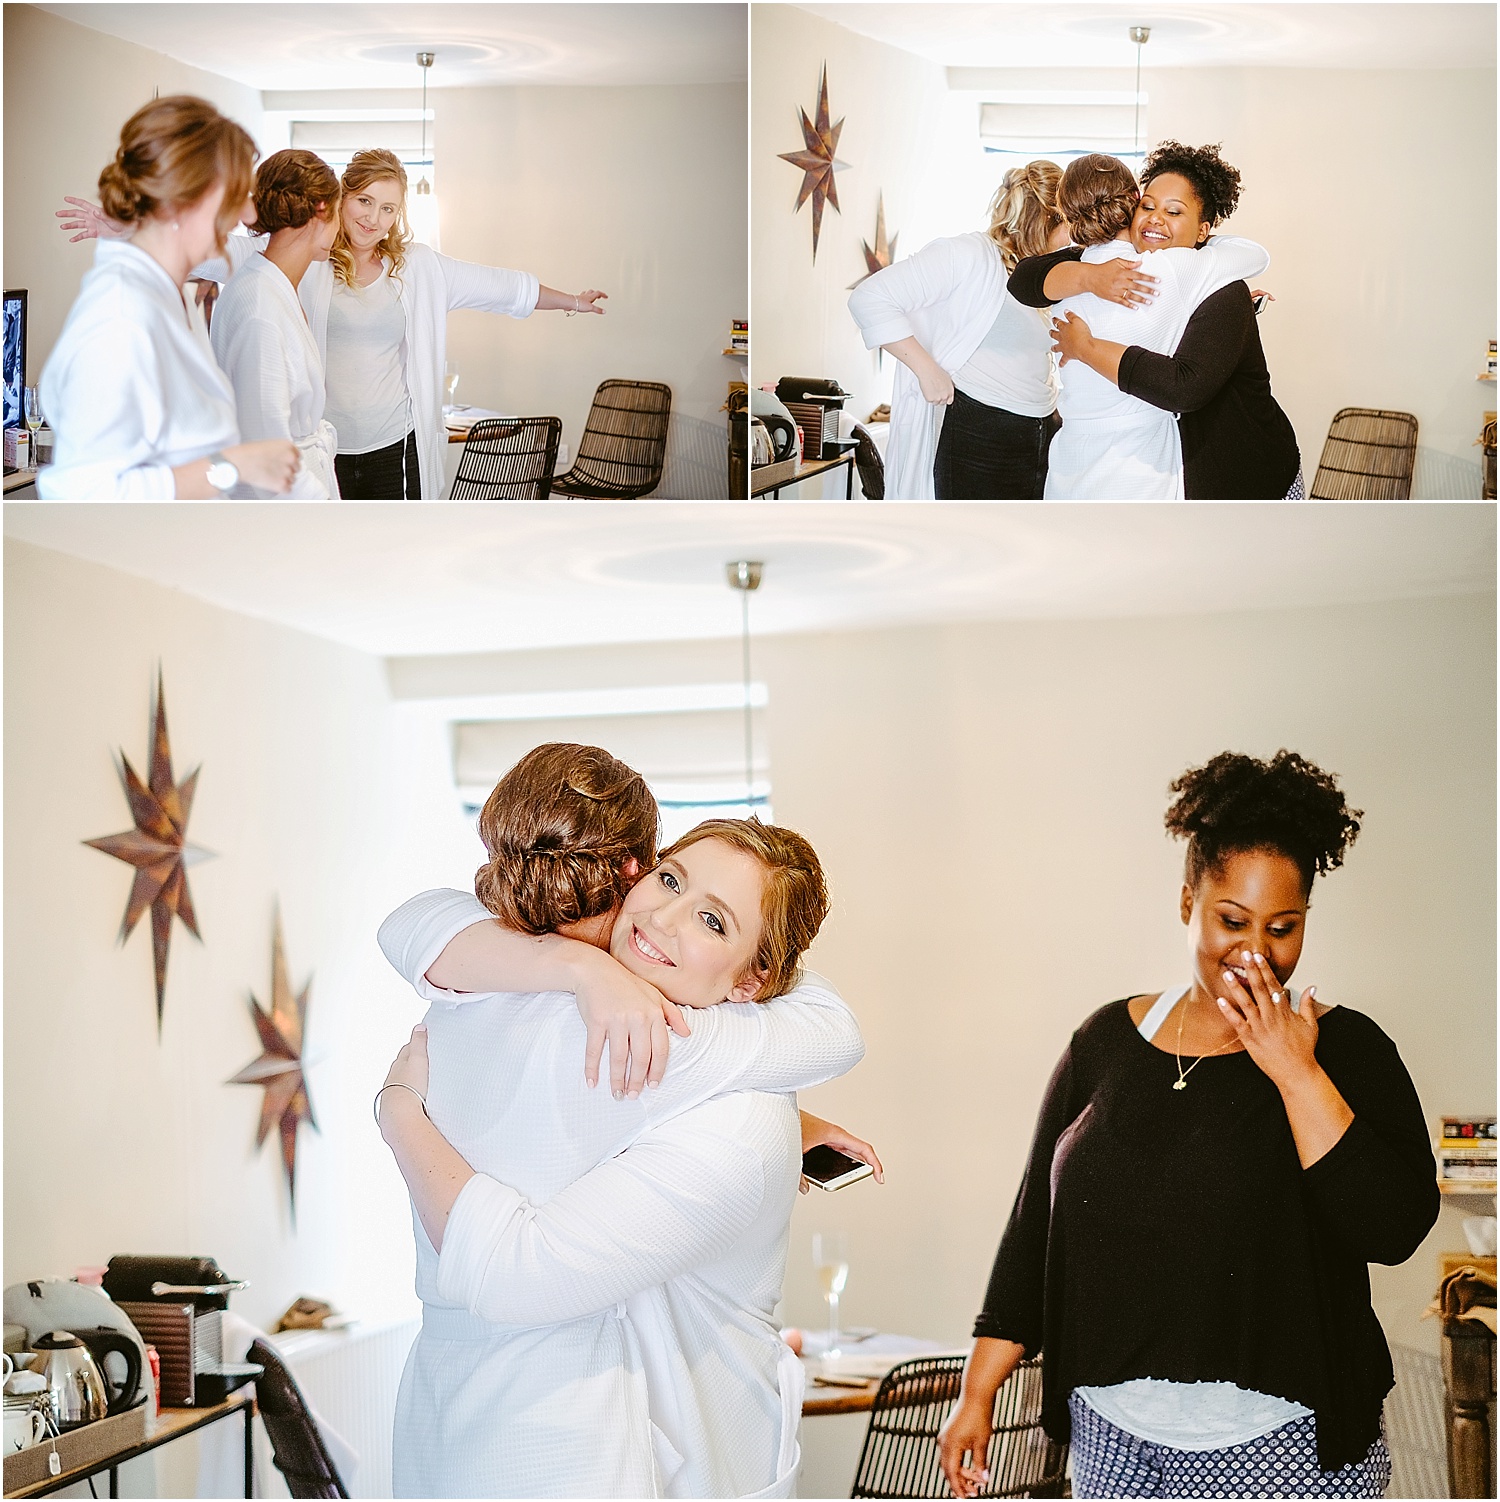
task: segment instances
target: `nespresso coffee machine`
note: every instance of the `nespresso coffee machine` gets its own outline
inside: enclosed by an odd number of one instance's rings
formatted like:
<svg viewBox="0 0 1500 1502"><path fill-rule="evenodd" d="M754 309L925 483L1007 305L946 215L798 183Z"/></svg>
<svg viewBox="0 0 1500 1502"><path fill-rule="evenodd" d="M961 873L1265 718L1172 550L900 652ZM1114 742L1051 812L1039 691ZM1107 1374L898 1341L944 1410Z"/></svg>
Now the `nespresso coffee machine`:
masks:
<svg viewBox="0 0 1500 1502"><path fill-rule="evenodd" d="M836 458L846 448L839 438L839 413L852 394L842 390L836 380L787 375L779 380L775 392L776 397L788 408L803 434L803 456L805 461Z"/></svg>

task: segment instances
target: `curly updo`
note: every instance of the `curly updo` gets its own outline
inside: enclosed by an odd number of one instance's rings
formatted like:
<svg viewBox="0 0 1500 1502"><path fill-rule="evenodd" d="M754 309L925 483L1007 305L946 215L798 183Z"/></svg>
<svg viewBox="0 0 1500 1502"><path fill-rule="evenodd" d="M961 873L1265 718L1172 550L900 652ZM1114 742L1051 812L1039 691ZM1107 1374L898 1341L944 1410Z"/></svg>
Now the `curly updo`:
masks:
<svg viewBox="0 0 1500 1502"><path fill-rule="evenodd" d="M1269 761L1223 751L1201 767L1186 771L1169 785L1175 797L1164 818L1170 834L1188 840L1185 881L1195 889L1204 873L1220 871L1228 855L1253 850L1271 850L1292 859L1301 873L1306 891L1310 891L1315 877L1338 867L1358 834L1363 811L1349 807L1334 777L1294 752L1282 749Z"/></svg>
<svg viewBox="0 0 1500 1502"><path fill-rule="evenodd" d="M548 743L529 752L498 782L482 809L477 826L490 857L474 878L476 896L507 928L536 936L613 910L637 878L624 869L633 857L643 873L655 864L659 825L658 806L642 776L602 749L569 743Z"/></svg>
<svg viewBox="0 0 1500 1502"><path fill-rule="evenodd" d="M1060 169L1051 161L1039 159L1007 171L991 202L988 234L1000 251L1007 274L1013 272L1020 259L1045 254L1050 236L1062 218L1056 206L1057 192L1061 177Z"/></svg>
<svg viewBox="0 0 1500 1502"><path fill-rule="evenodd" d="M1085 247L1105 244L1129 227L1140 195L1136 180L1128 166L1117 158L1100 153L1091 153L1073 160L1063 172L1057 195L1057 210L1068 222L1074 244Z"/></svg>
<svg viewBox="0 0 1500 1502"><path fill-rule="evenodd" d="M340 197L339 179L331 168L313 152L302 149L286 149L275 153L262 163L255 177L254 199L257 217L252 233L269 234L283 229L303 227L315 217L326 218L337 210ZM319 204L325 205L322 216L317 215Z"/></svg>
<svg viewBox="0 0 1500 1502"><path fill-rule="evenodd" d="M183 95L160 98L141 108L124 125L114 160L105 167L97 183L103 214L121 223L132 224L196 204L218 183L224 183L224 200L215 222L222 254L224 238L238 221L251 187L257 150L248 133L201 98Z"/></svg>
<svg viewBox="0 0 1500 1502"><path fill-rule="evenodd" d="M1163 142L1148 155L1142 168L1141 179L1143 190L1148 189L1154 178L1166 173L1178 174L1189 180L1202 205L1202 218L1211 226L1230 216L1237 206L1241 189L1240 172L1220 157L1218 144L1194 148L1169 139Z"/></svg>

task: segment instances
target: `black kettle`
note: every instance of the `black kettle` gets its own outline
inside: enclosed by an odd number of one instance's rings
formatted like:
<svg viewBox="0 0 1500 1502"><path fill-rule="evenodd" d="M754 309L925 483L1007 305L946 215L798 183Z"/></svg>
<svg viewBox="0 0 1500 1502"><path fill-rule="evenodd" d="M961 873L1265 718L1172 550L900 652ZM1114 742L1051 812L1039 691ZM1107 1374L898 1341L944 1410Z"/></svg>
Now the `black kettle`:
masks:
<svg viewBox="0 0 1500 1502"><path fill-rule="evenodd" d="M142 1398L143 1366L139 1344L120 1331L103 1327L69 1331L87 1346L103 1378L108 1394L108 1416L112 1416L136 1405ZM106 1356L117 1353L125 1362L125 1377L117 1381Z"/></svg>

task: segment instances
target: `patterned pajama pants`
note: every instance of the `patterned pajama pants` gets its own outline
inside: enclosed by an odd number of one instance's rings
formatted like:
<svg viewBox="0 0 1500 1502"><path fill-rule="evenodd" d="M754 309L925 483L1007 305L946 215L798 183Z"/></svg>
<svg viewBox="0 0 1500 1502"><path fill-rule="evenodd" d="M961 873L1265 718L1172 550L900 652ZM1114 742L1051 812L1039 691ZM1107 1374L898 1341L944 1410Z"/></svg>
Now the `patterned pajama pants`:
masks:
<svg viewBox="0 0 1500 1502"><path fill-rule="evenodd" d="M1383 1438L1376 1439L1363 1459L1326 1474L1318 1468L1315 1421L1311 1415L1243 1444L1210 1451L1185 1451L1144 1440L1114 1426L1075 1394L1068 1400L1072 1419L1073 1496L1081 1498L1382 1498L1390 1481L1391 1461Z"/></svg>

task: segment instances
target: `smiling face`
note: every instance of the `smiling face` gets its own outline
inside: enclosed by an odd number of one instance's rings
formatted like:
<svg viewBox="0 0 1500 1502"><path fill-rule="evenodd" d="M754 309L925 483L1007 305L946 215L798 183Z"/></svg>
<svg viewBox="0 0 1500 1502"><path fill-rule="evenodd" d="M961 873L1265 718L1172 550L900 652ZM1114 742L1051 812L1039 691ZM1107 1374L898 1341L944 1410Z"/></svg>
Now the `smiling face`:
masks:
<svg viewBox="0 0 1500 1502"><path fill-rule="evenodd" d="M1230 969L1245 983L1244 950L1263 954L1279 981L1285 986L1297 965L1303 945L1308 901L1302 872L1291 858L1275 850L1260 849L1228 853L1219 869L1205 871L1194 888L1183 886L1180 915L1188 927L1195 988L1210 999L1223 993L1222 972Z"/></svg>
<svg viewBox="0 0 1500 1502"><path fill-rule="evenodd" d="M344 234L355 253L367 252L384 238L397 223L403 199L403 192L399 183L391 179L376 179L360 189L347 192L342 199L341 212Z"/></svg>
<svg viewBox="0 0 1500 1502"><path fill-rule="evenodd" d="M626 896L611 933L610 954L630 971L654 984L668 999L685 1006L706 1007L725 1000L746 1001L755 997L762 977L749 973L762 932L761 903L766 871L756 857L711 837L680 849L641 880Z"/></svg>
<svg viewBox="0 0 1500 1502"><path fill-rule="evenodd" d="M1206 242L1212 227L1203 217L1203 203L1197 191L1186 177L1178 173L1164 172L1151 179L1144 187L1131 224L1132 243L1137 252L1170 248L1191 248Z"/></svg>

